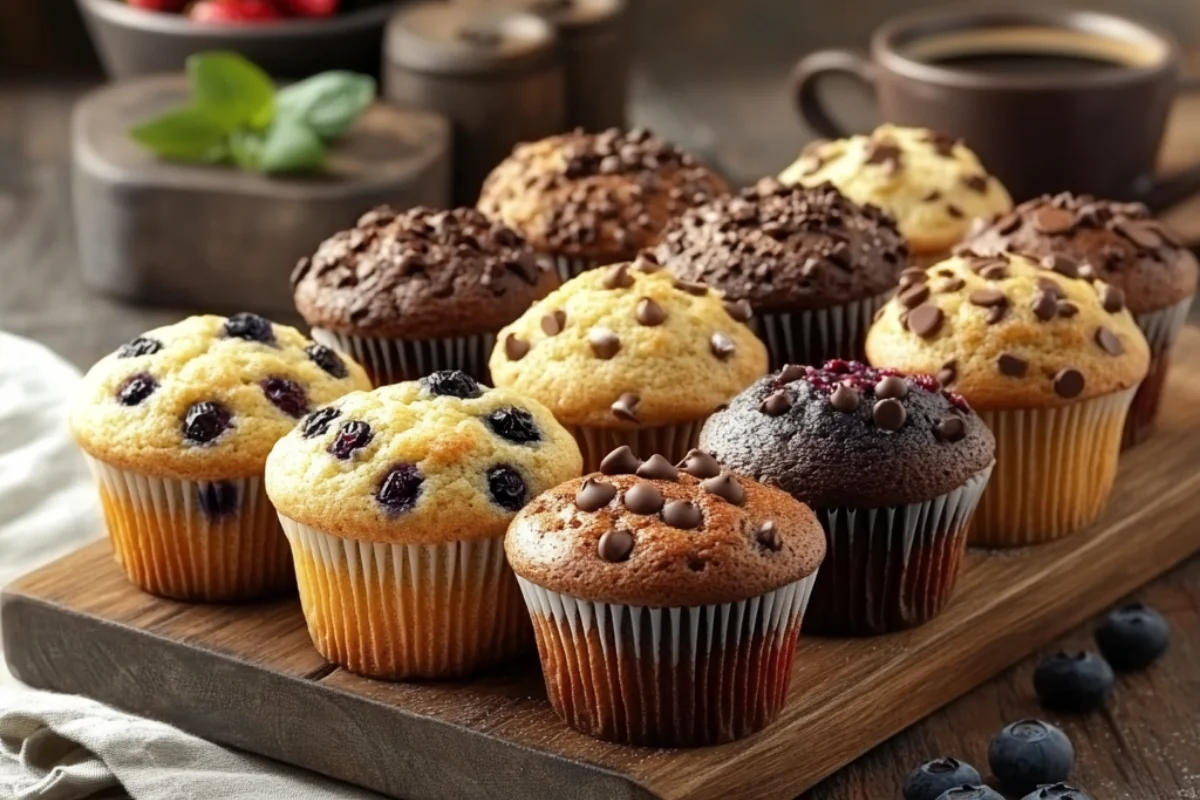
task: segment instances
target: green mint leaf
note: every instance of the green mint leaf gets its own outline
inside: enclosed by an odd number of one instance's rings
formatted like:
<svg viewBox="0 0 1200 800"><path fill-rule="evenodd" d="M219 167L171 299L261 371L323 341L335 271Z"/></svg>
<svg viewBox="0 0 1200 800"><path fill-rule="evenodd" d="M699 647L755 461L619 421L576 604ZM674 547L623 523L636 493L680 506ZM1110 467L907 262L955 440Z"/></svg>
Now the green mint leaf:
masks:
<svg viewBox="0 0 1200 800"><path fill-rule="evenodd" d="M328 71L283 88L276 95L275 101L281 115L285 114L301 120L323 139L331 139L342 135L351 128L361 114L373 102L376 91L376 82L369 76L346 71Z"/></svg>
<svg viewBox="0 0 1200 800"><path fill-rule="evenodd" d="M131 138L163 159L195 163L215 163L224 159L228 154L225 144L226 131L221 123L215 120L205 111L194 108L183 108L165 113L161 116L135 126L129 132Z"/></svg>
<svg viewBox="0 0 1200 800"><path fill-rule="evenodd" d="M269 124L274 113L275 86L269 76L252 62L235 53L214 52L197 54L187 58L187 70L191 83L194 106L208 113L229 132L241 126L263 129Z"/></svg>
<svg viewBox="0 0 1200 800"><path fill-rule="evenodd" d="M318 135L307 125L301 121L286 115L278 115L268 130L259 153L259 168L265 173L271 174L276 173L313 171L318 170L324 165L325 154L323 145Z"/></svg>
<svg viewBox="0 0 1200 800"><path fill-rule="evenodd" d="M261 167L261 155L265 136L255 131L241 129L229 134L229 147L232 158L235 164L244 171L259 171Z"/></svg>

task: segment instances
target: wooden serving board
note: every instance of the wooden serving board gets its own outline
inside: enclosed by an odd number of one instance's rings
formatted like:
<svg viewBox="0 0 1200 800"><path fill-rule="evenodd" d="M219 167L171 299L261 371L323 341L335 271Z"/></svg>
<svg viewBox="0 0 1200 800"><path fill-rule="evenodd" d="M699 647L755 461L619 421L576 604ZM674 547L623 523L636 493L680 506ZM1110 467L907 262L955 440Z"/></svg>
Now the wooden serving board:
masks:
<svg viewBox="0 0 1200 800"><path fill-rule="evenodd" d="M867 640L801 639L789 701L776 724L756 736L724 746L691 750L629 748L592 740L568 729L551 713L533 660L500 674L470 681L383 684L330 666L312 649L296 599L244 606L189 605L150 597L126 582L103 541L86 547L10 585L0 602L6 656L14 674L33 686L87 695L130 711L171 723L196 734L401 798L652 798L792 797L876 745L1045 644L1200 549L1200 329L1188 328L1178 344L1159 433L1123 458L1115 492L1102 519L1090 529L1053 544L1019 551L971 552L954 601L942 615L921 629Z"/></svg>

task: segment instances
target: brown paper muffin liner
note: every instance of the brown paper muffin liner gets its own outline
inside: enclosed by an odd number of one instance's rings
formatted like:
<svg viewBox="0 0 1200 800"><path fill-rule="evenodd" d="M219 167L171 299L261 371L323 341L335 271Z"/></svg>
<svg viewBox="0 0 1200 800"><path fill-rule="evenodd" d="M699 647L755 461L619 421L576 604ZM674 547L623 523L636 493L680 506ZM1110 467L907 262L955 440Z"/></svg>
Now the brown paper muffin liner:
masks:
<svg viewBox="0 0 1200 800"><path fill-rule="evenodd" d="M312 328L313 340L349 355L364 367L375 387L417 379L439 370L461 370L477 380L490 386L488 361L495 344L495 334L491 333L471 336L428 339L395 339L362 337L316 328Z"/></svg>
<svg viewBox="0 0 1200 800"><path fill-rule="evenodd" d="M1114 482L1126 415L1137 387L1054 408L978 412L996 439L996 465L969 530L970 545L993 547L1016 547L1053 541L1086 526L1101 513Z"/></svg>
<svg viewBox="0 0 1200 800"><path fill-rule="evenodd" d="M553 257L556 270L564 283L584 272L603 266L625 260L620 258L603 259L561 256L557 255Z"/></svg>
<svg viewBox="0 0 1200 800"><path fill-rule="evenodd" d="M934 617L947 605L957 581L967 543L967 527L992 471L990 466L953 491L928 501L901 506L871 509L839 508L815 509L826 533L827 550L805 619L805 633L835 636L861 636L882 634L921 625Z"/></svg>
<svg viewBox="0 0 1200 800"><path fill-rule="evenodd" d="M1136 321L1149 344L1151 356L1149 371L1135 395L1127 418L1123 436L1122 447L1127 448L1142 442L1152 433L1161 403L1162 392L1169 366L1170 351L1191 307L1192 296L1177 304L1159 311L1136 315Z"/></svg>
<svg viewBox="0 0 1200 800"><path fill-rule="evenodd" d="M147 592L172 599L196 602L225 602L244 601L294 590L295 580L286 541L264 489L261 476L220 481L194 481L152 476L116 468L90 456L86 459L99 487L101 503L116 559L131 582Z"/></svg>
<svg viewBox="0 0 1200 800"><path fill-rule="evenodd" d="M345 539L302 524L280 514L279 518L292 548L303 611L313 643L324 658L354 672L377 679L446 678L468 675L532 650L532 631L515 578L504 555L503 537L428 545L389 544Z"/></svg>
<svg viewBox="0 0 1200 800"><path fill-rule="evenodd" d="M570 726L593 737L628 744L665 747L703 746L728 742L761 730L775 719L785 700L804 611L816 573L782 588L742 602L692 607L655 608L586 601L548 590L518 577L533 622L547 690L552 707Z"/></svg>
<svg viewBox="0 0 1200 800"><path fill-rule="evenodd" d="M884 305L894 292L890 290L885 293L831 308L779 313L757 313L750 321L755 333L766 343L770 357L770 370L776 370L787 364L820 365L830 359L865 360L865 339L876 311Z"/></svg>
<svg viewBox="0 0 1200 800"><path fill-rule="evenodd" d="M672 463L677 463L685 458L689 450L697 447L700 433L707 418L671 425L630 429L564 425L577 441L583 457L583 474L598 471L601 460L619 446L628 445L634 454L644 459L653 454L661 454Z"/></svg>

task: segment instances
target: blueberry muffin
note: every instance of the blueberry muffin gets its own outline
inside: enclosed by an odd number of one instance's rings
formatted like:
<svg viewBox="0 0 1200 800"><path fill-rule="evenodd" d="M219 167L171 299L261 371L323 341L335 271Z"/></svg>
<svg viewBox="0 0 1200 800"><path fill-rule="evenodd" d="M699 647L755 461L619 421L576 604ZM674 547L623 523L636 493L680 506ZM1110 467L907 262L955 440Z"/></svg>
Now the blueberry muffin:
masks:
<svg viewBox="0 0 1200 800"><path fill-rule="evenodd" d="M995 434L997 464L971 527L971 543L994 546L1021 546L1061 537L1091 522L1101 511L1113 484L1125 417L1136 389L1146 374L1150 351L1117 288L1077 277L1076 264L1063 259L1051 271L1025 257L1009 253L992 256L961 255L901 278L903 287L868 333L867 352L871 363L913 373L929 373L968 401Z"/></svg>
<svg viewBox="0 0 1200 800"><path fill-rule="evenodd" d="M701 435L701 446L732 472L780 489L812 507L825 528L829 551L816 584L806 623L807 631L828 635L850 636L886 633L924 623L941 611L951 597L967 545L967 527L993 467L995 444L991 433L962 397L942 389L936 378L834 359L819 367L791 365L756 382L708 421Z"/></svg>
<svg viewBox="0 0 1200 800"><path fill-rule="evenodd" d="M682 281L660 267L648 253L636 260L584 273L533 306L501 333L489 365L496 384L514 389L545 404L576 437L583 452L585 470L594 470L603 456L622 444L641 452L657 452L679 461L695 444L704 419L767 370L766 347L746 325L743 305L724 302L718 293L701 284Z"/></svg>
<svg viewBox="0 0 1200 800"><path fill-rule="evenodd" d="M292 275L294 302L318 341L350 354L365 366L375 386L416 379L436 370L458 369L487 382L486 363L498 330L561 283L548 259L535 253L517 233L469 208L442 210L418 207L403 212L383 206L364 214L353 228L335 234L320 245L313 256L301 259Z"/></svg>
<svg viewBox="0 0 1200 800"><path fill-rule="evenodd" d="M1008 211L1012 206L1010 195L997 179L986 171L975 154L963 143L928 129L882 125L869 135L858 135L839 140L812 142L795 162L778 176L784 183L814 186L829 181L856 203L877 205L896 220L916 262L925 265L949 255L950 249L964 238L973 220Z"/></svg>
<svg viewBox="0 0 1200 800"><path fill-rule="evenodd" d="M352 360L307 339L294 329L245 312L231 317L197 316L138 336L95 364L85 377L71 413L70 426L98 482L101 502L118 562L132 582L150 593L181 600L220 602L249 599L282 591L294 585L287 544L261 485L264 465L271 448L309 411L369 384L364 371Z"/></svg>
<svg viewBox="0 0 1200 800"><path fill-rule="evenodd" d="M267 462L266 486L292 548L304 614L316 649L330 661L360 674L383 679L442 678L470 674L524 652L531 644L529 621L503 551L503 534L514 514L538 494L581 473L581 459L574 440L541 404L510 391L484 387L462 372L444 371L420 380L354 393L315 411L276 445Z"/></svg>
<svg viewBox="0 0 1200 800"><path fill-rule="evenodd" d="M827 183L811 188L785 185L773 179L766 179L734 196L724 196L686 212L669 227L655 251L658 261L684 281L706 283L723 294L726 301L742 305L753 314L751 324L769 348L773 369L788 363L819 364L830 358L862 358L863 343L873 315L890 295L907 260L908 249L893 220L873 205L859 206Z"/></svg>
<svg viewBox="0 0 1200 800"><path fill-rule="evenodd" d="M597 134L576 131L517 146L512 155L496 167L484 183L478 203L480 211L522 234L535 249L554 257L564 281L590 268L632 259L642 249L654 244L668 223L685 210L726 192L727 183L689 154L642 128L624 132L614 128Z"/></svg>
<svg viewBox="0 0 1200 800"><path fill-rule="evenodd" d="M785 699L804 609L826 546L813 511L782 492L724 472L709 454L693 450L677 468L660 454L642 461L626 446L606 456L598 472L565 483L534 499L512 522L504 544L532 616L549 697L557 713L573 727L589 735L626 744L680 747L718 744L748 735L772 723Z"/></svg>
<svg viewBox="0 0 1200 800"><path fill-rule="evenodd" d="M1147 339L1151 355L1149 373L1136 394L1126 422L1123 445L1130 446L1143 440L1151 433L1158 412L1172 345L1184 322L1196 290L1198 269L1195 257L1167 227L1153 218L1144 204L1120 203L1064 193L1030 200L975 230L964 245L971 250L985 255L1008 251L1026 254L1050 270L1064 258L1077 264L1080 277L1103 280L1124 295L1124 303Z"/></svg>

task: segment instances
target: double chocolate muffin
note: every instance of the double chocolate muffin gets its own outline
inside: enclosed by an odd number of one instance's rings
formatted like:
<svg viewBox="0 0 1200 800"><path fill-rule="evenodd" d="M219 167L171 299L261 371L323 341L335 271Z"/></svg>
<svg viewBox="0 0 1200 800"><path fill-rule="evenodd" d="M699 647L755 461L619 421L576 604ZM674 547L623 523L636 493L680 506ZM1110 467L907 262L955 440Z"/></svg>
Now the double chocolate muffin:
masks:
<svg viewBox="0 0 1200 800"><path fill-rule="evenodd" d="M921 624L936 615L949 600L966 549L968 522L988 480L994 460L994 438L961 396L943 390L935 377L869 367L861 363L833 359L821 367L790 365L758 381L710 419L701 434L701 446L731 471L781 489L814 508L826 531L828 554L816 584L807 623L811 631L836 635L878 634Z"/></svg>
<svg viewBox="0 0 1200 800"><path fill-rule="evenodd" d="M680 148L642 128L625 132L614 128L595 135L578 130L518 146L510 157L497 166L485 182L477 205L486 215L520 232L536 249L554 257L564 281L587 269L632 259L641 249L654 244L667 223L687 209L728 191L725 181Z"/></svg>
<svg viewBox="0 0 1200 800"><path fill-rule="evenodd" d="M735 195L720 197L685 213L668 228L655 251L658 261L683 280L704 282L723 293L725 301L738 304L754 315L752 325L768 346L773 368L788 363L820 364L831 358L863 358L862 347L874 313L887 300L907 262L908 249L893 220L873 205L858 206L828 182L812 188L791 187L769 177Z"/></svg>
<svg viewBox="0 0 1200 800"><path fill-rule="evenodd" d="M1151 355L1150 369L1133 400L1125 428L1124 445L1129 446L1145 439L1153 428L1168 367L1170 349L1185 320L1197 287L1197 260L1168 227L1153 218L1146 206L1139 203L1119 203L1065 193L1033 199L975 229L963 247L984 256L1009 251L1030 255L1048 269L1065 269L1087 279L1100 279L1119 292L1147 340Z"/></svg>
<svg viewBox="0 0 1200 800"><path fill-rule="evenodd" d="M381 206L363 215L354 228L339 232L322 243L313 256L300 260L291 277L296 308L312 327L314 339L353 355L366 368L376 386L415 379L439 369L459 369L482 381L489 381L486 365L497 331L560 284L548 259L535 253L517 233L469 208L442 210L418 207L403 211Z"/></svg>

